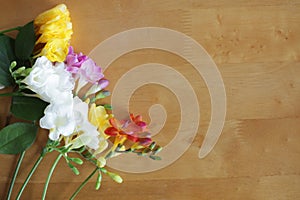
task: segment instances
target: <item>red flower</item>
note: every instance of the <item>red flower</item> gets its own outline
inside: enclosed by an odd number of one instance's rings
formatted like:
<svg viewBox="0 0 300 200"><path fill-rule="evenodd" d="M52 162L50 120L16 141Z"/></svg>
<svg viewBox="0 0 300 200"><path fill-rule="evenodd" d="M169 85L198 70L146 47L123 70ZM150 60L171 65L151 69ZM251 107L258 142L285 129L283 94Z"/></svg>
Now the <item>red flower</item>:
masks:
<svg viewBox="0 0 300 200"><path fill-rule="evenodd" d="M151 143L152 141L151 137L149 132L147 132L147 125L143 120L142 122L142 117L139 115L135 116L132 114L130 114L130 120L126 120L120 121L112 117L109 121L111 125L111 127L110 127L105 130L105 134L112 136L121 137L125 137L129 140L135 143L138 143L142 145L147 145Z"/></svg>

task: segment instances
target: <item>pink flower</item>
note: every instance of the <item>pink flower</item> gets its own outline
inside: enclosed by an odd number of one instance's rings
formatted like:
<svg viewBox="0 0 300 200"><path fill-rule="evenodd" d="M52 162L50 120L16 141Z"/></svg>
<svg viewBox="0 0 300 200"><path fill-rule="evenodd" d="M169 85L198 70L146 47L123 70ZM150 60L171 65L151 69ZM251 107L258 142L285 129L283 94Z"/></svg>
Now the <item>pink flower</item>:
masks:
<svg viewBox="0 0 300 200"><path fill-rule="evenodd" d="M121 137L125 137L133 142L138 143L141 145L145 146L149 145L152 141L151 136L147 129L147 125L143 120L142 122L142 118L140 115L136 116L132 114L130 114L130 120L126 120L120 121L114 118L112 118L109 120L111 127L109 127L104 131L106 135L111 136Z"/></svg>
<svg viewBox="0 0 300 200"><path fill-rule="evenodd" d="M69 52L68 54L65 62L67 71L71 72L75 77L75 79L82 79L82 81L87 82L94 84L104 77L101 67L97 66L95 62L92 59L85 55L80 52L81 53L74 53L73 47L71 45L69 48Z"/></svg>
<svg viewBox="0 0 300 200"><path fill-rule="evenodd" d="M86 61L88 58L88 56L84 55L80 52L79 54L74 53L73 47L71 46L70 45L69 50L68 55L67 55L65 63L67 65L66 69L73 74L74 74L78 73L80 66L81 68L82 63Z"/></svg>
<svg viewBox="0 0 300 200"><path fill-rule="evenodd" d="M103 72L102 74L102 69L98 66L96 64L92 59L89 58L85 61L84 61L79 69L78 73L80 77L89 82L93 84L94 84L100 80L100 79L104 77Z"/></svg>

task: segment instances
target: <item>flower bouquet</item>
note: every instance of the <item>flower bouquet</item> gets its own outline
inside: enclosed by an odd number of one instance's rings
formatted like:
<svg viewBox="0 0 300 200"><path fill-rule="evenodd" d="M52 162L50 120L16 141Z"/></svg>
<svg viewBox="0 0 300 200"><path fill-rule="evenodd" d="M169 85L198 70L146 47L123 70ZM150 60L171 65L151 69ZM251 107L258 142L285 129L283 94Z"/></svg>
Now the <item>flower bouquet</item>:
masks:
<svg viewBox="0 0 300 200"><path fill-rule="evenodd" d="M49 139L27 177L17 195L16 200L20 198L28 182L40 163L47 154L56 151L58 155L51 168L47 177L41 199L45 199L49 181L56 166L60 159L64 159L71 170L78 176L79 172L75 165L82 165L84 160L94 165L95 169L83 182L73 194L70 199L74 198L92 176L97 173L95 188L100 189L102 174L106 174L120 184L123 179L118 175L106 169L106 161L110 158L125 153L136 153L137 155L148 156L152 159L161 159L155 154L162 149L152 140L146 124L139 115L130 114L128 120L117 120L112 113L112 107L108 104L102 103L110 93L105 89L109 83L102 72L101 68L89 57L81 53L76 53L70 44L71 35L73 34L69 11L65 5L61 4L37 16L34 20L25 25L0 32L0 88L11 88L11 93L1 93L0 96L11 97L10 114L22 121L10 124L8 119L6 125L0 132L0 154L20 154L18 162L7 195L7 199L11 198L14 183L25 152L35 141L40 127L49 131ZM19 31L15 39L3 33L12 31Z"/></svg>

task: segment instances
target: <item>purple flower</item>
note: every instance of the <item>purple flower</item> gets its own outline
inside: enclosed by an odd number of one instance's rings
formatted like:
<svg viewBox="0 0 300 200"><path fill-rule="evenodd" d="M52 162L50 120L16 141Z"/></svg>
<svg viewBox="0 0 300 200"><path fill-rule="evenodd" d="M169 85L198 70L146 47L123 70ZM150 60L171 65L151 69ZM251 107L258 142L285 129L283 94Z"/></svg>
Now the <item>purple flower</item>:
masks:
<svg viewBox="0 0 300 200"><path fill-rule="evenodd" d="M94 84L100 80L100 79L104 77L103 72L102 74L102 69L98 66L96 64L92 59L88 58L88 59L84 61L79 69L78 73L80 77L89 82L93 84Z"/></svg>
<svg viewBox="0 0 300 200"><path fill-rule="evenodd" d="M73 74L77 74L80 67L81 67L82 63L86 61L88 58L88 56L84 55L80 52L79 54L74 53L73 47L71 46L70 45L69 50L68 55L67 55L65 63L67 65L66 69Z"/></svg>
<svg viewBox="0 0 300 200"><path fill-rule="evenodd" d="M103 72L102 74L102 69L98 66L96 64L92 59L85 55L80 52L81 53L74 53L74 51L72 46L69 47L69 52L68 54L65 62L67 71L71 72L75 77L75 79L79 78L91 83L94 84L104 77Z"/></svg>
<svg viewBox="0 0 300 200"><path fill-rule="evenodd" d="M72 73L75 80L79 81L78 82L75 94L78 94L79 90L80 90L86 85L89 83L93 84L95 86L91 88L94 89L92 90L97 89L97 91L102 89L108 85L108 81L106 79L102 79L104 78L103 72L102 74L102 69L98 66L96 64L92 59L85 55L81 53L74 53L73 47L71 46L70 45L68 54L66 60L65 59L66 70Z"/></svg>

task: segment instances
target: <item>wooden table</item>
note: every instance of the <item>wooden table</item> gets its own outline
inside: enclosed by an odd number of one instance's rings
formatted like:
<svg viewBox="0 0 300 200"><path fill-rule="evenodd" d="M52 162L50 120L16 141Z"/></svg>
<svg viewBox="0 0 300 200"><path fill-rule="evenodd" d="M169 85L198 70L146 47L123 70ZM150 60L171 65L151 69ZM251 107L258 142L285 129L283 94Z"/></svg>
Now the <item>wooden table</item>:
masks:
<svg viewBox="0 0 300 200"><path fill-rule="evenodd" d="M24 24L31 20L41 12L60 3L65 3L70 10L74 29L72 44L76 50L88 54L96 45L115 34L137 27L162 27L178 31L191 37L204 47L216 63L224 81L227 98L227 112L225 124L220 138L210 154L202 159L198 159L198 153L208 128L211 114L211 102L206 84L191 65L181 58L169 52L151 49L144 49L132 52L122 56L110 65L105 74L111 82L110 90L125 72L140 64L149 63L161 63L169 66L183 74L193 87L198 98L198 103L201 110L200 128L190 147L180 158L165 168L148 173L139 174L119 172L125 180L120 186L105 176L100 191L94 191L94 178L79 194L77 199L190 199L229 199L293 200L300 199L300 117L300 25L300 2L296 0L281 1L273 0L246 1L242 0L199 1L171 0L150 1L130 0L123 1L119 0L107 1L101 0L79 1L62 1L13 0L1 2L0 15L0 30ZM174 136L179 125L181 112L175 95L166 88L155 84L149 84L138 89L132 96L130 106L132 112L143 114L148 121L148 108L157 102L165 106L168 116L165 126L154 138L159 144L167 145ZM51 180L48 192L47 199L68 199L80 182L94 169L87 164L80 168L81 174L75 177L64 162L60 162ZM40 199L45 180L51 164L55 158L55 153L45 158L25 191L22 199ZM46 140L47 134L43 131L33 147L27 152L16 183L14 197L32 166ZM17 157L12 155L0 155L0 196L4 199ZM1 120L5 116L7 101L1 97Z"/></svg>

